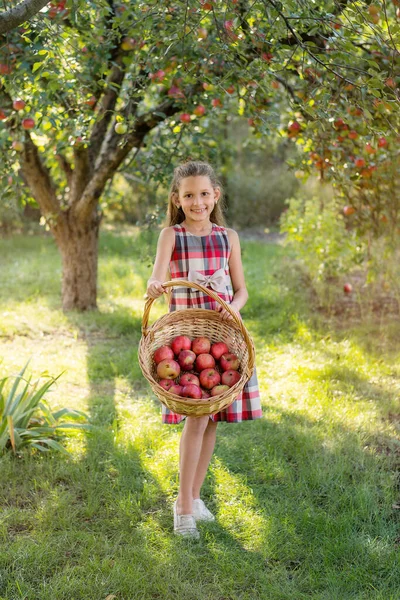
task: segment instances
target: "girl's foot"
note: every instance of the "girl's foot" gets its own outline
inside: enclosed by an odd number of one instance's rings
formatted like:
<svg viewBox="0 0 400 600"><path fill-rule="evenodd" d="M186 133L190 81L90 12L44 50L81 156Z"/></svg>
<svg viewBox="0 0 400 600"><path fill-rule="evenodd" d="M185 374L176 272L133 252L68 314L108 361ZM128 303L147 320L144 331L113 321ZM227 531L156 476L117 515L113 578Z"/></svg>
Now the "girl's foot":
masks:
<svg viewBox="0 0 400 600"><path fill-rule="evenodd" d="M174 518L174 534L195 539L199 539L200 535L198 530L196 526L196 521L193 515L189 514L181 515L177 514L176 505L175 501L173 506Z"/></svg>
<svg viewBox="0 0 400 600"><path fill-rule="evenodd" d="M193 515L196 521L209 521L207 522L215 521L215 517L208 509L200 498L198 498L193 500Z"/></svg>

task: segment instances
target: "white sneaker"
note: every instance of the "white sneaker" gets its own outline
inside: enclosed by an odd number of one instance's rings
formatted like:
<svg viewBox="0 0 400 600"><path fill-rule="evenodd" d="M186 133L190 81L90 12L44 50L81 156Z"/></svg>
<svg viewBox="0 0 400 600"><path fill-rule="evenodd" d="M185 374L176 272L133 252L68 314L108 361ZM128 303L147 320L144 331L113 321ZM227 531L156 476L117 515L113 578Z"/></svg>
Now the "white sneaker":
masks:
<svg viewBox="0 0 400 600"><path fill-rule="evenodd" d="M176 500L173 505L174 519L174 534L195 539L199 539L200 535L198 530L196 526L196 520L192 514L181 515L177 514L176 507Z"/></svg>
<svg viewBox="0 0 400 600"><path fill-rule="evenodd" d="M209 521L207 522L215 521L215 517L208 509L202 500L199 498L193 500L193 515L196 521Z"/></svg>

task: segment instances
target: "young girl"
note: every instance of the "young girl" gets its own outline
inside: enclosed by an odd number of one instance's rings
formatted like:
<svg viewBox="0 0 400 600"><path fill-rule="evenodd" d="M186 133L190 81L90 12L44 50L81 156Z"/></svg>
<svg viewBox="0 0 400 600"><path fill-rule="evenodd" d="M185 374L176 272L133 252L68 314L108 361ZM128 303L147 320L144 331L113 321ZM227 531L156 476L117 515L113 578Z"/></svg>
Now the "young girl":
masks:
<svg viewBox="0 0 400 600"><path fill-rule="evenodd" d="M152 299L161 296L166 290L162 285L169 271L172 280L176 278L203 283L207 280L207 286L215 290L238 315L248 299L241 258L239 238L235 231L225 228L221 206L222 190L213 170L209 163L190 161L175 168L169 196L168 217L168 227L161 230L153 272L148 282L147 293ZM239 397L226 409L210 417L186 417L180 444L180 481L178 497L174 505L174 533L199 538L196 521L211 521L215 518L200 498L200 492L215 446L217 423L221 421L234 422L256 419L262 417L256 372L252 377ZM220 311L222 319L232 318L218 303L208 296L191 288L172 288L169 311L191 308L203 308ZM162 423L172 424L181 422L185 417L174 413L162 405Z"/></svg>

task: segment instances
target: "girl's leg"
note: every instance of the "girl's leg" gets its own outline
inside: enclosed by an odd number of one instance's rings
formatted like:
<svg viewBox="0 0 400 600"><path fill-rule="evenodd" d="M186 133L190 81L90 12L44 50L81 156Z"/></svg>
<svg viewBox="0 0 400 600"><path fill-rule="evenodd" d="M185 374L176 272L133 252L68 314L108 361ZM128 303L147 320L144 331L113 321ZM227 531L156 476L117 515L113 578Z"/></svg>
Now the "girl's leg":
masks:
<svg viewBox="0 0 400 600"><path fill-rule="evenodd" d="M177 502L177 514L192 514L193 486L197 468L202 450L203 438L209 419L208 415L203 417L187 417L185 423L180 442L180 484Z"/></svg>
<svg viewBox="0 0 400 600"><path fill-rule="evenodd" d="M201 451L194 478L192 491L193 499L200 498L200 492L212 457L215 445L218 422L214 422L209 418L207 426L203 436L203 439Z"/></svg>

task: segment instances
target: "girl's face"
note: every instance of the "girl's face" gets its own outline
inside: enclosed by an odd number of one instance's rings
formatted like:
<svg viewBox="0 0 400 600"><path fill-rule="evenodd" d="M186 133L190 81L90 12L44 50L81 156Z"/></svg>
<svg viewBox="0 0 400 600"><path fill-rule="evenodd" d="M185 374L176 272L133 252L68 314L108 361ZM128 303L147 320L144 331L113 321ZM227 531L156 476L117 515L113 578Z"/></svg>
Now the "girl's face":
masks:
<svg viewBox="0 0 400 600"><path fill-rule="evenodd" d="M186 220L197 222L209 221L211 213L220 196L220 191L218 187L214 189L208 176L193 176L182 179L178 194L175 200L176 205L181 207L185 215Z"/></svg>

